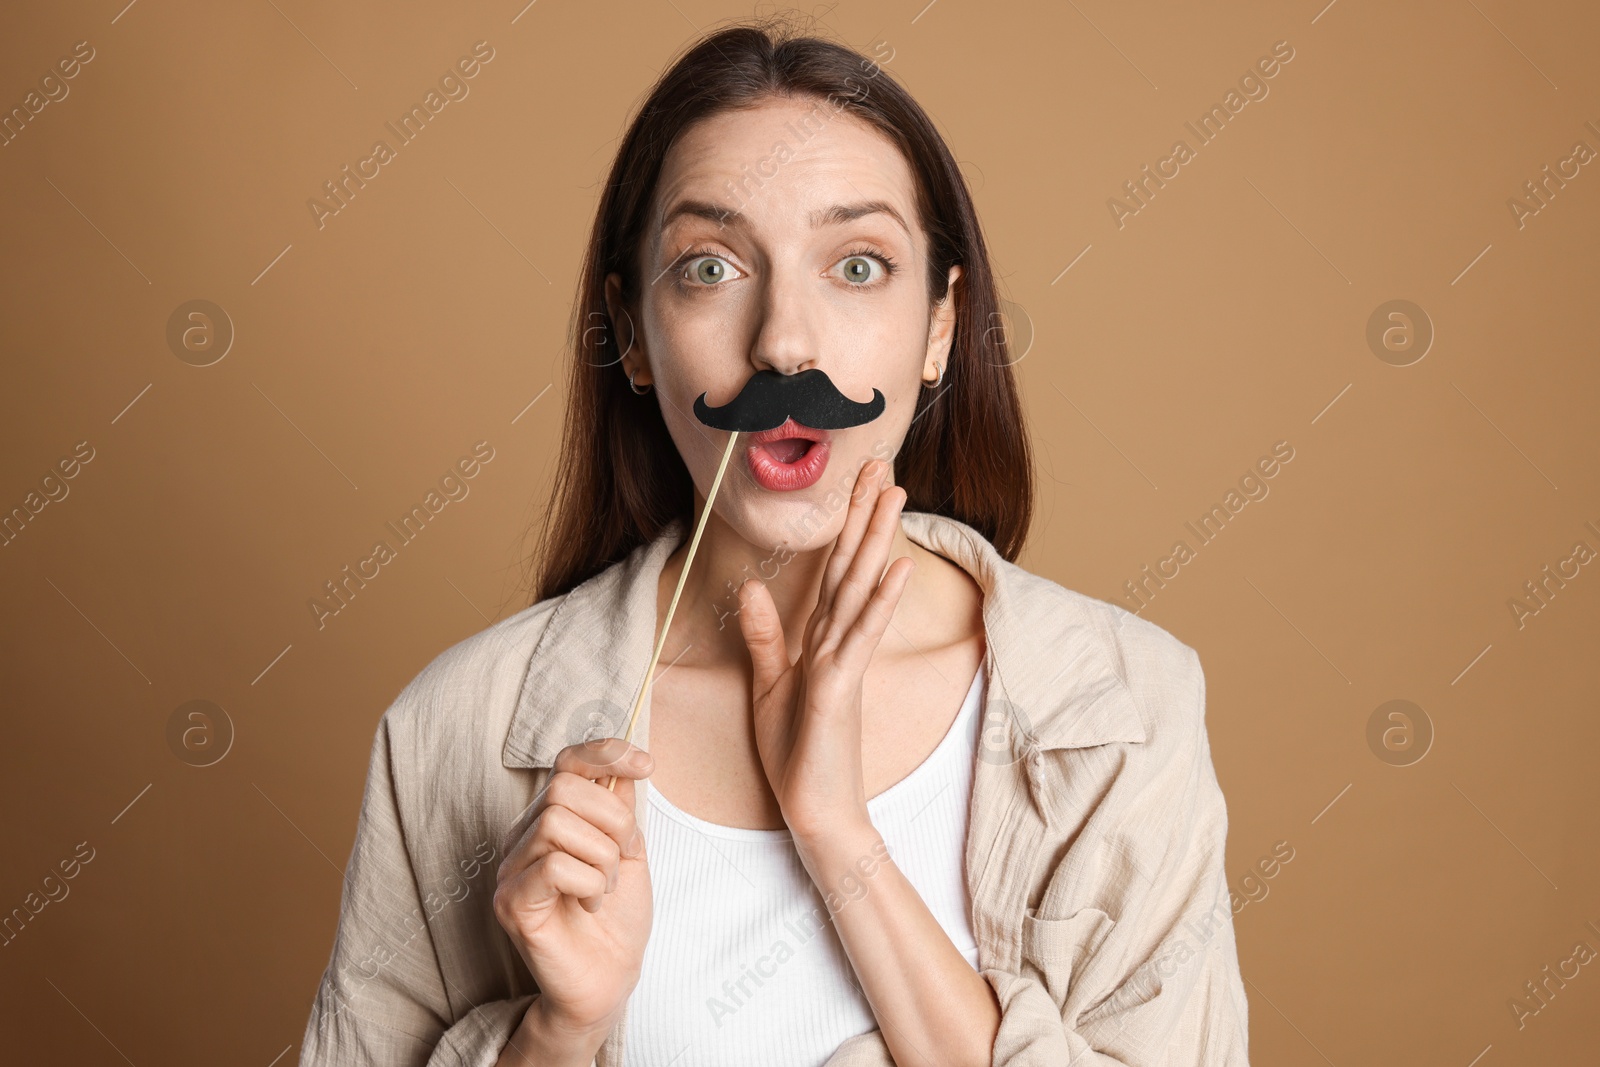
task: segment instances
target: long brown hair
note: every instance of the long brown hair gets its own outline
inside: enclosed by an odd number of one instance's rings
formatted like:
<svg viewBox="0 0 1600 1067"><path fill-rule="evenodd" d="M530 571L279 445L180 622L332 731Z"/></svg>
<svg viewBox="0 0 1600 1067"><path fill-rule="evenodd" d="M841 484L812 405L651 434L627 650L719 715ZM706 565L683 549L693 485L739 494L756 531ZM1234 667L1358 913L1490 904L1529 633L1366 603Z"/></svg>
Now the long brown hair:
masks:
<svg viewBox="0 0 1600 1067"><path fill-rule="evenodd" d="M903 510L941 513L979 530L1006 560L1014 561L1026 540L1034 493L1031 458L988 253L963 175L931 120L900 84L872 59L844 45L799 30L780 17L722 27L691 44L656 84L623 138L595 217L570 326L572 358L563 441L538 548L533 603L565 593L653 539L676 517L693 523L693 481L671 438L655 397L635 395L620 367L620 335L607 313L604 290L607 273L620 272L624 305L638 307L640 249L658 178L671 145L694 123L720 113L753 108L773 97L818 98L871 124L901 150L917 183L918 212L929 243L927 283L930 303L944 299L950 265L963 266L956 293L956 328L941 388L921 390L914 419L894 463L895 480L909 495Z"/></svg>

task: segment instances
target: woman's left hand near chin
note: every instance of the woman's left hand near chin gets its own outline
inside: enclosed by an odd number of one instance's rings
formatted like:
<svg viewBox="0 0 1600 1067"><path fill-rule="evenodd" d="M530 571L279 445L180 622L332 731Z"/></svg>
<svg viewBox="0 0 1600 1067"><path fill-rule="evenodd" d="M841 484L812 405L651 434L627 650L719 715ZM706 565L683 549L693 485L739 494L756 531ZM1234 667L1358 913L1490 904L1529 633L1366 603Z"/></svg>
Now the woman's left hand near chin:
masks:
<svg viewBox="0 0 1600 1067"><path fill-rule="evenodd" d="M884 571L907 493L899 486L882 487L889 468L880 460L872 460L859 472L844 525L827 561L816 606L808 622L799 659L791 664L779 616L764 583L752 578L743 585L739 622L754 664L752 692L755 740L764 771L798 847L804 849L830 841L840 843L874 833L867 811L862 765L862 697L864 672L890 620L915 563L905 556Z"/></svg>

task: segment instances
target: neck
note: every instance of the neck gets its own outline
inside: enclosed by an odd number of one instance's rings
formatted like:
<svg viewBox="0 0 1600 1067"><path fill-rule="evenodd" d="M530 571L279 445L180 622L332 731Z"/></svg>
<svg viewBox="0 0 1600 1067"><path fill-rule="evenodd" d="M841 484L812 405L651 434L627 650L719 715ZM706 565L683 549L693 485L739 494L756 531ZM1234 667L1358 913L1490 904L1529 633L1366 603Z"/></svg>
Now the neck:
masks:
<svg viewBox="0 0 1600 1067"><path fill-rule="evenodd" d="M835 544L833 540L805 550L775 549L749 542L713 511L705 525L692 567L680 595L657 673L671 663L708 667L749 663L749 653L739 624L739 587L749 578L763 581L776 605L791 659L798 658L808 622L818 601L824 571ZM696 490L694 515L687 537L665 562L658 585L657 634L665 617L706 502ZM898 523L884 568L901 556L910 556L919 563L903 593L896 614L900 618L920 597L929 569L920 563L931 554L908 538Z"/></svg>

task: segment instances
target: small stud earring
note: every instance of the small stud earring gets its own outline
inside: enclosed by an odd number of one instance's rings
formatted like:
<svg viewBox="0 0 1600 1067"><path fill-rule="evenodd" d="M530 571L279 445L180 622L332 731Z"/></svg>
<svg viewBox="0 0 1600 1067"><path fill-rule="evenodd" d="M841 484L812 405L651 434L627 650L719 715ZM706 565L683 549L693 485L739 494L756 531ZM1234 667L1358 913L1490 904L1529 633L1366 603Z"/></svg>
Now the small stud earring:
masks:
<svg viewBox="0 0 1600 1067"><path fill-rule="evenodd" d="M934 364L937 372L937 378L931 382L923 379L923 388L936 389L941 385L945 367L936 360Z"/></svg>

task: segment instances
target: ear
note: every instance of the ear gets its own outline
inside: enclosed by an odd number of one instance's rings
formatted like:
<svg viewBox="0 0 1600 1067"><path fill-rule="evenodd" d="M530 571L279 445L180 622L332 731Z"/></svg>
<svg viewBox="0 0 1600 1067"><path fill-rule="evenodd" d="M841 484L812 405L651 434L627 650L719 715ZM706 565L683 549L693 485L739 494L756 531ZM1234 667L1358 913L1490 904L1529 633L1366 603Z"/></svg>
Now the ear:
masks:
<svg viewBox="0 0 1600 1067"><path fill-rule="evenodd" d="M632 316L621 297L621 274L612 271L605 279L604 295L608 318L607 328L614 328L622 366L624 372L637 371L637 381L640 386L651 384L652 379L642 337Z"/></svg>
<svg viewBox="0 0 1600 1067"><path fill-rule="evenodd" d="M923 376L930 379L939 372L933 365L936 360L941 366L948 367L948 354L952 344L956 325L957 287L963 271L958 263L950 268L947 277L947 290L943 299L933 306L930 318L929 336Z"/></svg>

